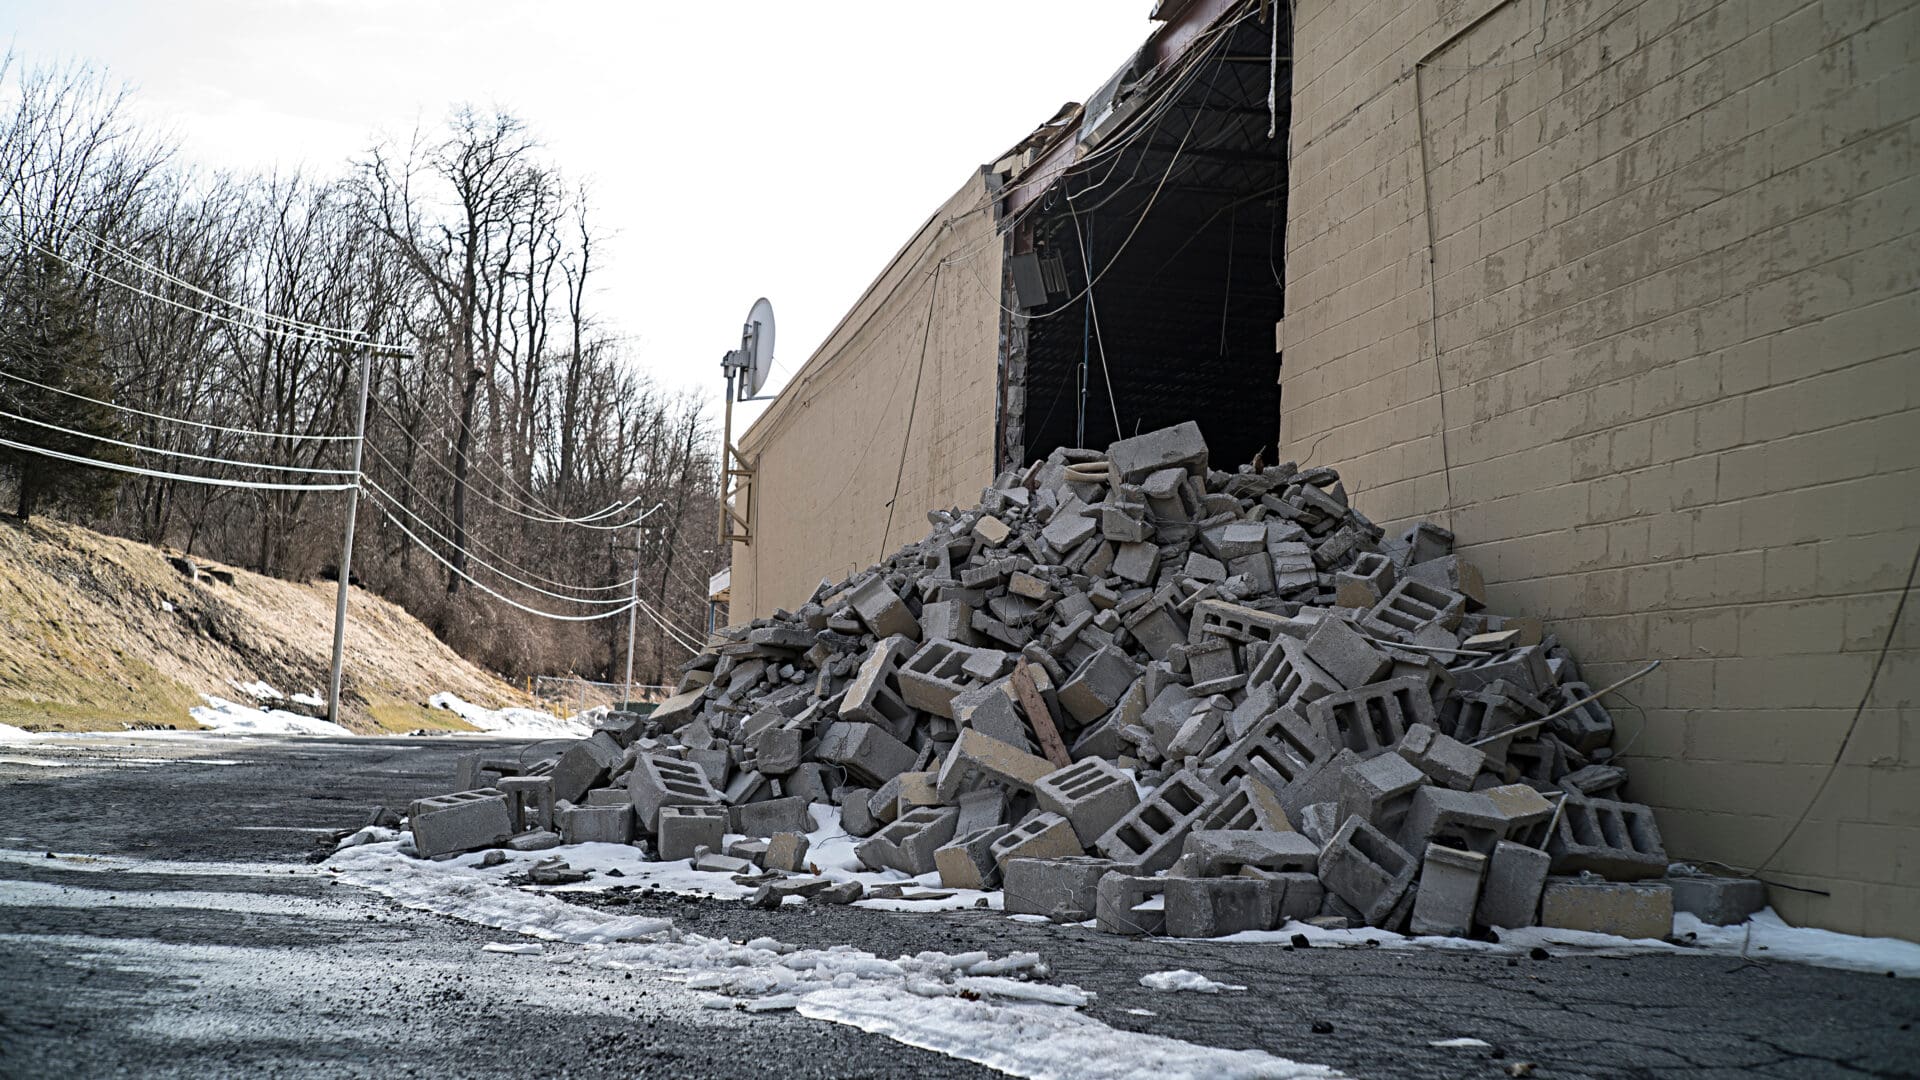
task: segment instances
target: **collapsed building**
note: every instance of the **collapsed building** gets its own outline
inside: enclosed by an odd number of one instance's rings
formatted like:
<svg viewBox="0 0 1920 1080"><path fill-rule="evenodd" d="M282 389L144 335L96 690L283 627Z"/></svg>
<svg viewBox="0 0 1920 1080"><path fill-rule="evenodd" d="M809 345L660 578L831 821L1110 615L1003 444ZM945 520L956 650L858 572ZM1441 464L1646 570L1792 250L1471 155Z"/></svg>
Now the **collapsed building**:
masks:
<svg viewBox="0 0 1920 1080"><path fill-rule="evenodd" d="M901 247L738 443L753 473L738 503L748 538L732 545L728 610L739 624L805 604L822 576L843 577L917 539L926 510L970 503L991 478L1069 445L1091 447L1191 419L1222 462L1297 460L1336 467L1390 537L1428 519L1453 532L1456 552L1479 567L1489 605L1541 618L1597 688L1662 661L1620 698L1621 756L1676 858L1720 861L1773 883L1768 902L1790 921L1855 933L1920 937L1920 787L1911 591L1920 544L1913 386L1917 258L1910 56L1886 49L1912 4L1840 18L1816 3L1533 5L1503 0L1159 0L1143 44L1084 98L1002 147L955 147L958 188Z"/></svg>
<svg viewBox="0 0 1920 1080"><path fill-rule="evenodd" d="M1334 470L1285 465L1215 470L1200 430L1190 422L1092 450L1068 449L999 476L973 509L934 511L928 536L838 583L823 581L803 606L721 632L725 643L687 663L679 693L649 715L614 713L590 736L532 766L472 759L457 793L414 803L410 819L417 853L443 857L492 846L536 848L586 840L639 844L659 858L757 883L768 906L794 896L851 901L864 891L807 863L816 807L832 808L864 866L952 889L1003 890L1005 910L1097 924L1113 932L1208 937L1305 920L1447 936L1537 923L1657 939L1670 933L1676 890L1652 811L1625 799L1627 773L1613 761L1613 721L1571 654L1537 619L1490 610L1478 572L1452 551L1448 532L1425 522L1392 539L1353 505ZM1739 921L1759 905L1751 881L1680 877L1682 905L1716 921Z"/></svg>

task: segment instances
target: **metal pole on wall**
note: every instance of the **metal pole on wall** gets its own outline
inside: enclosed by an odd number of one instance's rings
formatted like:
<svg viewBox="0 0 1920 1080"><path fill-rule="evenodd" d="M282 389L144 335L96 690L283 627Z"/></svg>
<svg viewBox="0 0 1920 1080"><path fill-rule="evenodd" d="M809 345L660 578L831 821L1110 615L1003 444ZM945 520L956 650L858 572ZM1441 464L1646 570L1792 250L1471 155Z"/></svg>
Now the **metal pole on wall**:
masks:
<svg viewBox="0 0 1920 1080"><path fill-rule="evenodd" d="M361 471L370 376L371 350L362 350L358 402L352 458L353 464L354 486L349 489L338 576L329 688L327 699L327 719L334 724L340 724L340 704L343 670L345 621L347 613L358 499L360 494L359 475Z"/></svg>

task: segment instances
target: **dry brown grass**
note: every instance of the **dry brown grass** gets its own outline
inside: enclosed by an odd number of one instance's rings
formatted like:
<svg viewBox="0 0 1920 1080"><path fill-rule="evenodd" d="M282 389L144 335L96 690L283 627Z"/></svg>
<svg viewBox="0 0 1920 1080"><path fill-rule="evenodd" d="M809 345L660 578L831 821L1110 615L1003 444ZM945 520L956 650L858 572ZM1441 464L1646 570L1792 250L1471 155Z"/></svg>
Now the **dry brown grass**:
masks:
<svg viewBox="0 0 1920 1080"><path fill-rule="evenodd" d="M233 569L234 585L189 580L166 561L168 552L53 520L0 520L0 722L35 730L101 730L139 723L195 727L187 712L204 693L239 698L227 681L264 681L285 693L324 693L330 657L335 585L326 582L294 583ZM344 696L347 726L363 731L467 727L444 712L424 709L426 697L443 689L485 705L526 704L523 694L453 652L398 606L356 589L350 597Z"/></svg>

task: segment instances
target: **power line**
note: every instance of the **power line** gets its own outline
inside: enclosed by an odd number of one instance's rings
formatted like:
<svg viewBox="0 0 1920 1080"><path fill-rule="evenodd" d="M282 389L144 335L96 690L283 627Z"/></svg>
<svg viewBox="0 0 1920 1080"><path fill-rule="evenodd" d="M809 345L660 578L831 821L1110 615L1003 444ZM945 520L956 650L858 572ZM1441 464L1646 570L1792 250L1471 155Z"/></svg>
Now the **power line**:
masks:
<svg viewBox="0 0 1920 1080"><path fill-rule="evenodd" d="M176 424L186 425L208 430L240 435L293 440L332 441L354 441L358 436L348 435L309 435L231 427L161 414L91 397L36 381L5 371L0 371L0 377L78 400L132 414Z"/></svg>
<svg viewBox="0 0 1920 1080"><path fill-rule="evenodd" d="M77 437L143 452L207 463L265 470L324 475L353 475L353 471L345 469L326 469L277 465L198 455L185 452L152 447L86 432L0 410L0 418L9 419Z"/></svg>
<svg viewBox="0 0 1920 1080"><path fill-rule="evenodd" d="M72 463L149 477L215 486L255 490L301 491L322 492L352 490L355 483L321 484L298 484L235 480L176 473L122 464L71 454L0 437L0 446L48 457Z"/></svg>

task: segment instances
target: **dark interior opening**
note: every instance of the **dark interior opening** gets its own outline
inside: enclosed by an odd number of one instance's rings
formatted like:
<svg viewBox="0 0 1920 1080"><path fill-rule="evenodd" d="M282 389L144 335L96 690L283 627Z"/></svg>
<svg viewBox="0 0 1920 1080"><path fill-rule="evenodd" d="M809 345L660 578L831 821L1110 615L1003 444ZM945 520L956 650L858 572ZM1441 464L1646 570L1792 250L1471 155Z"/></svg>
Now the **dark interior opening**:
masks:
<svg viewBox="0 0 1920 1080"><path fill-rule="evenodd" d="M1272 464L1280 415L1275 323L1282 316L1290 34L1247 14L1204 49L1204 59L1181 77L1163 112L1116 139L1132 139L1123 151L1092 154L1048 191L1015 238L1015 250L1031 250L1049 269L1048 300L1019 320L1025 355L1021 445L1028 461L1062 445L1104 448L1112 439L1194 419L1208 439L1215 466L1230 469L1261 454ZM1274 90L1279 115L1269 115L1270 54L1279 54Z"/></svg>

